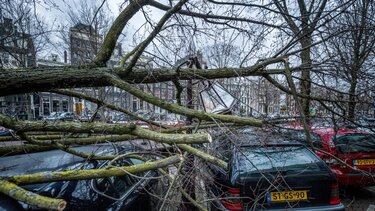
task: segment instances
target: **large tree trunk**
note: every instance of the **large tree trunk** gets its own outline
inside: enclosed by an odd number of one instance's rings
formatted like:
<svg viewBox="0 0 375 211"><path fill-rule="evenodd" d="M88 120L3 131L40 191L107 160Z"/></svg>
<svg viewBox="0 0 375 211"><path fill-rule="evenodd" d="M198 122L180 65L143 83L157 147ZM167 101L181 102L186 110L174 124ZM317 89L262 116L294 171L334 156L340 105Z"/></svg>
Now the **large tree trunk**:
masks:
<svg viewBox="0 0 375 211"><path fill-rule="evenodd" d="M310 78L312 66L311 57L311 51L310 47L311 45L311 40L310 36L305 37L307 38L302 38L301 43L302 50L300 54L302 65L301 64L302 68L301 78L302 80L300 86L300 91L302 95L309 96L311 95L311 85ZM306 98L302 98L302 111L307 117L309 116L310 104L310 99Z"/></svg>
<svg viewBox="0 0 375 211"><path fill-rule="evenodd" d="M177 72L175 68L166 68L149 70L147 69L140 69L134 70L126 76L121 75L122 68L91 67L87 66L46 67L30 68L18 69L20 70L8 69L2 70L0 76L0 96L41 91L47 91L50 89L88 87L111 86L107 79L109 75L119 75L122 79L131 83L156 83L176 80L203 79L201 78L210 79L227 78L245 76L261 76L265 74L281 74L285 70L279 69L264 69L267 65L280 62L283 58L272 58L256 64L250 67L242 68L199 69L182 69Z"/></svg>
<svg viewBox="0 0 375 211"><path fill-rule="evenodd" d="M353 120L355 120L355 115L356 99L356 95L357 79L358 78L354 77L351 82L350 84L350 88L348 93L349 93L348 111L348 119Z"/></svg>

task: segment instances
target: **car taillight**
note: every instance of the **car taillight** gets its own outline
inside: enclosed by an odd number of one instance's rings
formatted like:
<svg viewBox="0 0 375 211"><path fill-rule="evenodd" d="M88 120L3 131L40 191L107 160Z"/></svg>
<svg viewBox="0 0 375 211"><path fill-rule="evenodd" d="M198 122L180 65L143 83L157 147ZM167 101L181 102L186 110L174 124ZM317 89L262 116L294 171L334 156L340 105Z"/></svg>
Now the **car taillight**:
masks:
<svg viewBox="0 0 375 211"><path fill-rule="evenodd" d="M331 187L331 191L330 202L331 205L335 205L340 203L339 192L339 188L337 183L333 183Z"/></svg>
<svg viewBox="0 0 375 211"><path fill-rule="evenodd" d="M221 201L224 207L227 209L232 211L236 211L243 210L242 202L241 201L239 197L240 197L240 188L228 188L226 195L227 198L222 199Z"/></svg>

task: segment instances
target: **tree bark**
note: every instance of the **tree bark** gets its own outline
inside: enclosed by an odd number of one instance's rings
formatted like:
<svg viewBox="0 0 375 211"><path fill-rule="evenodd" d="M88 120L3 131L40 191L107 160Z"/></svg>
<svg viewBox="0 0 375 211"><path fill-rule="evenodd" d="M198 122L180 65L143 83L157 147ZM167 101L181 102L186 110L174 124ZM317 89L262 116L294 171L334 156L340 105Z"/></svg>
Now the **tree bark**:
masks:
<svg viewBox="0 0 375 211"><path fill-rule="evenodd" d="M64 136L60 135L35 135L37 136L32 136L33 138L41 140L49 140L60 139ZM16 136L1 136L0 138L0 142L5 141L15 141L20 140L20 138Z"/></svg>
<svg viewBox="0 0 375 211"><path fill-rule="evenodd" d="M93 63L98 66L105 66L106 63L110 58L115 47L117 41L123 30L125 26L132 17L144 6L149 3L149 0L137 0L135 1L130 1L130 3L119 15L111 26L96 57Z"/></svg>
<svg viewBox="0 0 375 211"><path fill-rule="evenodd" d="M37 131L50 131L61 132L84 133L113 134L127 134L136 136L139 138L149 139L157 142L170 144L175 143L208 143L212 141L211 135L202 133L200 134L171 134L161 133L145 129L142 128L133 124L115 125L103 123L86 123L64 122L55 122L53 123L37 121L32 122L30 121L20 121L0 114L0 125L13 129L20 132Z"/></svg>
<svg viewBox="0 0 375 211"><path fill-rule="evenodd" d="M46 172L13 176L9 177L4 177L3 179L14 183L19 185L28 184L33 184L40 183L61 181L76 180L83 180L100 178L116 176L122 176L127 174L131 174L140 173L146 171L153 170L166 167L170 165L175 164L181 161L181 157L179 155L175 155L167 158L156 161L142 163L142 164L104 169L74 170L70 170L54 172Z"/></svg>
<svg viewBox="0 0 375 211"><path fill-rule="evenodd" d="M207 211L207 210L204 206L200 204L187 193L181 186L177 185L177 189L181 192L182 196L184 197L198 209L201 211ZM173 183L173 179L168 173L161 169L158 169L158 171L162 174L172 183Z"/></svg>
<svg viewBox="0 0 375 211"><path fill-rule="evenodd" d="M68 66L64 67L50 67L24 68L16 70L12 69L6 69L1 71L0 78L0 96L41 91L47 91L51 89L89 87L112 86L108 80L108 76L118 75L123 69L119 68L93 67L89 66ZM204 78L207 79L226 78L246 76L261 76L264 74L279 74L283 73L283 69L264 70L263 68L270 64L281 62L283 58L272 58L258 63L250 67L244 68L234 68L204 69L199 70L191 69L182 69L178 71L172 68L166 68L149 70L145 69L134 69L125 77L119 77L130 83L155 83L176 80L200 79Z"/></svg>
<svg viewBox="0 0 375 211"><path fill-rule="evenodd" d="M188 153L198 157L207 162L211 163L220 167L227 170L228 166L227 162L224 161L208 154L197 149L188 145L184 144L178 144L177 146Z"/></svg>
<svg viewBox="0 0 375 211"><path fill-rule="evenodd" d="M355 120L355 116L356 98L356 94L357 80L352 80L350 84L349 94L348 111L348 119L352 120L353 121Z"/></svg>
<svg viewBox="0 0 375 211"><path fill-rule="evenodd" d="M312 66L311 55L311 48L310 50L311 43L311 39L309 35L305 35L308 37L302 39L300 43L303 50L301 51L300 55L302 64L301 81L300 87L301 93L302 95L309 96L311 95L311 85L310 78ZM310 112L310 101L312 101L308 98L302 98L302 106L303 112L306 117L308 117Z"/></svg>
<svg viewBox="0 0 375 211"><path fill-rule="evenodd" d="M22 188L11 182L4 180L0 180L0 192L1 192L19 201L42 208L50 210L64 210L66 206L67 203L62 199L56 199L42 196L26 190Z"/></svg>

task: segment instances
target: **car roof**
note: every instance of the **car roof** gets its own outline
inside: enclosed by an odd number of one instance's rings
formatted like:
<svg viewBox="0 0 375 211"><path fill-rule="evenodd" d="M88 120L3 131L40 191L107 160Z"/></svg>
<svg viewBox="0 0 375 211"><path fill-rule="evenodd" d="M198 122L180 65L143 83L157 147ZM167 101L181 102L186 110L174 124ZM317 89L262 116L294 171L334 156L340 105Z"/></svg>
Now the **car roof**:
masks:
<svg viewBox="0 0 375 211"><path fill-rule="evenodd" d="M48 171L54 171L59 170L82 163L86 161L86 159L70 154L60 150L52 150L50 151L40 152L18 155L4 157L0 158L0 177L6 176L10 176L29 173L34 173ZM108 154L112 154L114 149L112 145L104 144L99 144L97 145L74 147L74 149L87 153L91 153L94 152L98 154L103 153ZM118 151L127 151L131 150L131 147L122 147L118 146Z"/></svg>
<svg viewBox="0 0 375 211"><path fill-rule="evenodd" d="M254 131L250 133L233 133L230 135L224 135L224 137L220 137L220 139L225 139L226 141L230 140L235 144L238 146L242 147L261 146L303 146L304 144L300 142L296 139L292 139L287 137L280 134L276 134L270 133L266 131Z"/></svg>

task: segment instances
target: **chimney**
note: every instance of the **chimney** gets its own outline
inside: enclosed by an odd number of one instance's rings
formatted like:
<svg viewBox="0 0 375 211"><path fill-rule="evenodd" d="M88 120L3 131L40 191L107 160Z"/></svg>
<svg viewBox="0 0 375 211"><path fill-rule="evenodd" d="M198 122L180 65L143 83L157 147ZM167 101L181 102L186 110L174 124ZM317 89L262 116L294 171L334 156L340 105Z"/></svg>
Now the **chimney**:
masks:
<svg viewBox="0 0 375 211"><path fill-rule="evenodd" d="M65 49L64 54L64 63L67 63L67 51Z"/></svg>

